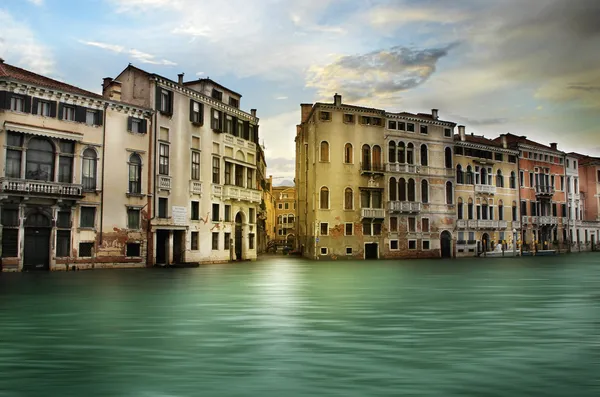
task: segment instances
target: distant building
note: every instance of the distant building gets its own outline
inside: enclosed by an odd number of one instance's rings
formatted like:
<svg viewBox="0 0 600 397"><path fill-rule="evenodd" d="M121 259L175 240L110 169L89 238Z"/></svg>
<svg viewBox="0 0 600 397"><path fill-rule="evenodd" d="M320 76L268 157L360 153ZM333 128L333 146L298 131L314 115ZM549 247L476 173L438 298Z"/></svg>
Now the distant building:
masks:
<svg viewBox="0 0 600 397"><path fill-rule="evenodd" d="M277 186L272 189L274 198L275 212L275 247L286 247L295 248L296 244L296 237L295 233L296 223L296 188L287 186Z"/></svg>
<svg viewBox="0 0 600 397"><path fill-rule="evenodd" d="M575 230L574 238L571 238L572 244L572 250L583 251L600 249L600 158L583 155L574 153L570 153L567 158L569 167L574 173L574 168L577 168L578 183L574 183L569 194L569 201L574 203L572 213L576 215L570 218L569 225L572 231Z"/></svg>

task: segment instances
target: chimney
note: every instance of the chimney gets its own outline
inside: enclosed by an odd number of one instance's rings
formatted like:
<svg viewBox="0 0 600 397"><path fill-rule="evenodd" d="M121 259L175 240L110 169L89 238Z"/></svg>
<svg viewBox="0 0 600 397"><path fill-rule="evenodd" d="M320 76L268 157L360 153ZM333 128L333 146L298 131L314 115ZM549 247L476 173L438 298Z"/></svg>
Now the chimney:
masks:
<svg viewBox="0 0 600 397"><path fill-rule="evenodd" d="M557 143L550 143L550 147L554 150L557 150Z"/></svg>
<svg viewBox="0 0 600 397"><path fill-rule="evenodd" d="M183 85L183 83L184 73L180 73L179 75L178 73L178 83L179 85Z"/></svg>
<svg viewBox="0 0 600 397"><path fill-rule="evenodd" d="M438 109L432 109L432 117L434 120L438 120Z"/></svg>
<svg viewBox="0 0 600 397"><path fill-rule="evenodd" d="M0 64L2 64L6 61L4 59L0 57Z"/></svg>
<svg viewBox="0 0 600 397"><path fill-rule="evenodd" d="M337 106L341 106L342 102L342 96L337 93L334 96L334 105Z"/></svg>
<svg viewBox="0 0 600 397"><path fill-rule="evenodd" d="M503 148L505 148L506 149L508 145L507 140L507 139L506 135L502 135L501 138Z"/></svg>
<svg viewBox="0 0 600 397"><path fill-rule="evenodd" d="M311 104L301 104L301 123L302 123L306 122L309 115L312 110L313 105Z"/></svg>
<svg viewBox="0 0 600 397"><path fill-rule="evenodd" d="M122 83L118 81L108 77L103 79L103 97L108 99L117 101L121 101L121 91Z"/></svg>
<svg viewBox="0 0 600 397"><path fill-rule="evenodd" d="M458 126L458 127L460 138L461 141L465 141L465 126L461 125Z"/></svg>
<svg viewBox="0 0 600 397"><path fill-rule="evenodd" d="M103 84L102 82L103 92L104 92L111 83L113 80L114 79L110 77L107 77L103 78Z"/></svg>
<svg viewBox="0 0 600 397"><path fill-rule="evenodd" d="M251 114L253 117L257 117L256 116L257 109L251 109Z"/></svg>

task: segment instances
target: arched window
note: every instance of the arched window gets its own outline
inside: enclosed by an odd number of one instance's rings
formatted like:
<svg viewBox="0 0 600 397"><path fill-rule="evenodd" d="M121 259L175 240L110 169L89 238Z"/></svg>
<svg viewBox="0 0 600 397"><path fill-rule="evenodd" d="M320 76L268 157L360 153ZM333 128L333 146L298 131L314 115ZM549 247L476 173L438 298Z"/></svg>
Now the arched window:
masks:
<svg viewBox="0 0 600 397"><path fill-rule="evenodd" d="M141 159L139 155L134 153L130 156L129 163L129 193L141 194L141 181L142 167L142 163Z"/></svg>
<svg viewBox="0 0 600 397"><path fill-rule="evenodd" d="M346 143L344 149L344 163L349 164L353 163L353 148L351 143Z"/></svg>
<svg viewBox="0 0 600 397"><path fill-rule="evenodd" d="M322 187L320 191L320 209L329 209L329 191L327 187Z"/></svg>
<svg viewBox="0 0 600 397"><path fill-rule="evenodd" d="M482 185L486 185L487 183L487 171L485 167L482 167L480 172L481 178L480 182Z"/></svg>
<svg viewBox="0 0 600 397"><path fill-rule="evenodd" d="M344 209L348 210L352 210L353 208L353 190L349 187L345 189L344 196Z"/></svg>
<svg viewBox="0 0 600 397"><path fill-rule="evenodd" d="M428 203L429 201L429 192L428 181L426 180L422 180L421 183L421 202L424 203Z"/></svg>
<svg viewBox="0 0 600 397"><path fill-rule="evenodd" d="M466 184L473 184L473 173L471 165L469 165L467 166L466 177Z"/></svg>
<svg viewBox="0 0 600 397"><path fill-rule="evenodd" d="M518 209L516 201L513 201L512 204L512 209L511 207L512 215L512 221L517 221L518 219Z"/></svg>
<svg viewBox="0 0 600 397"><path fill-rule="evenodd" d="M509 182L511 190L512 189L516 189L516 175L514 171L511 171L510 180Z"/></svg>
<svg viewBox="0 0 600 397"><path fill-rule="evenodd" d="M504 186L504 179L503 177L502 172L500 169L497 171L496 180L496 187L500 187L503 188Z"/></svg>
<svg viewBox="0 0 600 397"><path fill-rule="evenodd" d="M414 202L416 198L416 195L415 188L416 190L414 178L413 180L411 177L408 181L408 201Z"/></svg>
<svg viewBox="0 0 600 397"><path fill-rule="evenodd" d="M400 178L398 182L399 198L400 201L406 201L406 182L404 178Z"/></svg>
<svg viewBox="0 0 600 397"><path fill-rule="evenodd" d="M424 144L422 144L420 149L421 165L424 166L428 166L428 150L426 145Z"/></svg>
<svg viewBox="0 0 600 397"><path fill-rule="evenodd" d="M473 202L472 198L469 198L468 203L468 219L471 220L473 219Z"/></svg>
<svg viewBox="0 0 600 397"><path fill-rule="evenodd" d="M329 162L329 145L327 141L323 141L321 142L320 151L320 161L323 162Z"/></svg>
<svg viewBox="0 0 600 397"><path fill-rule="evenodd" d="M405 163L406 161L405 145L404 142L399 142L398 147L398 160L397 158L398 163Z"/></svg>
<svg viewBox="0 0 600 397"><path fill-rule="evenodd" d="M276 223L280 224L283 224L283 216L281 215L278 216L278 222Z"/></svg>
<svg viewBox="0 0 600 397"><path fill-rule="evenodd" d="M389 181L389 200L392 201L396 201L397 199L397 187L396 180L393 176Z"/></svg>
<svg viewBox="0 0 600 397"><path fill-rule="evenodd" d="M459 163L456 167L456 178L457 184L463 184L464 182L464 175L462 169L462 167Z"/></svg>
<svg viewBox="0 0 600 397"><path fill-rule="evenodd" d="M460 196L457 200L457 219L462 220L464 216L463 213L463 201L461 197Z"/></svg>
<svg viewBox="0 0 600 397"><path fill-rule="evenodd" d="M445 167L448 168L453 168L452 163L453 163L452 158L452 150L448 147L446 147L445 150Z"/></svg>
<svg viewBox="0 0 600 397"><path fill-rule="evenodd" d="M371 170L371 150L369 145L365 144L362 148L362 169L365 170Z"/></svg>
<svg viewBox="0 0 600 397"><path fill-rule="evenodd" d="M446 184L446 200L447 204L452 204L453 202L453 190L452 183L448 181Z"/></svg>
<svg viewBox="0 0 600 397"><path fill-rule="evenodd" d="M374 145L372 149L372 164L373 168L372 169L376 171L382 170L382 154L381 147L377 145Z"/></svg>
<svg viewBox="0 0 600 397"><path fill-rule="evenodd" d="M412 143L408 143L406 152L407 162L409 164L414 164L414 146Z"/></svg>
<svg viewBox="0 0 600 397"><path fill-rule="evenodd" d="M294 223L294 215L292 214L288 214L288 223Z"/></svg>
<svg viewBox="0 0 600 397"><path fill-rule="evenodd" d="M28 144L26 156L26 179L49 181L54 180L54 159L55 159L53 146L49 140L41 138L32 138Z"/></svg>
<svg viewBox="0 0 600 397"><path fill-rule="evenodd" d="M488 211L489 213L488 207L488 203L487 199L484 199L481 206L481 218L479 219L487 220L488 218Z"/></svg>
<svg viewBox="0 0 600 397"><path fill-rule="evenodd" d="M396 145L395 141L390 141L389 144L388 163L395 163L396 161Z"/></svg>
<svg viewBox="0 0 600 397"><path fill-rule="evenodd" d="M498 205L498 220L504 220L504 210L503 201L501 200L499 200Z"/></svg>
<svg viewBox="0 0 600 397"><path fill-rule="evenodd" d="M96 190L96 173L97 156L95 150L88 148L83 153L82 176L82 182L84 190L90 190L88 191Z"/></svg>

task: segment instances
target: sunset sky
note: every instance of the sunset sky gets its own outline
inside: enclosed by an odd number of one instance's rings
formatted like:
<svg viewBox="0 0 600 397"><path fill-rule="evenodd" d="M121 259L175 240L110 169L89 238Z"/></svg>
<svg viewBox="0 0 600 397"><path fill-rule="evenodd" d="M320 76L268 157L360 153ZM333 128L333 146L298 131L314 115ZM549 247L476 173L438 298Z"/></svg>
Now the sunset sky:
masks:
<svg viewBox="0 0 600 397"><path fill-rule="evenodd" d="M467 131L494 137L506 131L546 143L559 141L559 149L600 156L600 0L515 0L497 1L475 0L354 0L77 0L3 0L0 4L0 56L8 62L99 93L102 77L116 76L128 63L175 80L184 71L186 80L207 76L242 94L241 108L257 108L261 123L261 136L266 148L269 175L293 179L295 125L299 122L300 103L332 100L333 93L341 93L344 102L383 108L389 111L429 112L431 108L440 108L440 118L466 125Z"/></svg>

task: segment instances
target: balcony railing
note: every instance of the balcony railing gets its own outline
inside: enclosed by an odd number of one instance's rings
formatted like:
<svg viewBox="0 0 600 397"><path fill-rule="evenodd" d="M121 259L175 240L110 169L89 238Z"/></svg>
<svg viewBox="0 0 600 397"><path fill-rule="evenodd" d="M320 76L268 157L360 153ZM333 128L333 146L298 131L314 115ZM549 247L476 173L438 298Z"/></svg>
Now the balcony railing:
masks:
<svg viewBox="0 0 600 397"><path fill-rule="evenodd" d="M457 220L457 228L463 229L467 227L467 221L465 220Z"/></svg>
<svg viewBox="0 0 600 397"><path fill-rule="evenodd" d="M383 208L361 208L361 217L364 218L377 218L381 219L385 218L385 209Z"/></svg>
<svg viewBox="0 0 600 397"><path fill-rule="evenodd" d="M171 177L169 176L163 175L159 175L158 186L159 189L162 190L170 190L171 188Z"/></svg>
<svg viewBox="0 0 600 397"><path fill-rule="evenodd" d="M414 164L392 163L386 163L385 168L387 172L409 173L417 173L417 168L418 166Z"/></svg>
<svg viewBox="0 0 600 397"><path fill-rule="evenodd" d="M522 216L521 219L521 221L523 225L527 225L529 222L528 216Z"/></svg>
<svg viewBox="0 0 600 397"><path fill-rule="evenodd" d="M422 208L422 203L418 202L395 201L390 201L388 204L388 208L390 212L403 212L407 213L414 212L420 212Z"/></svg>
<svg viewBox="0 0 600 397"><path fill-rule="evenodd" d="M508 221L486 220L457 220L457 228L462 229L468 228L471 229L506 229L508 225Z"/></svg>
<svg viewBox="0 0 600 397"><path fill-rule="evenodd" d="M195 194L201 195L202 193L202 182L195 180L191 180L190 183L190 193Z"/></svg>
<svg viewBox="0 0 600 397"><path fill-rule="evenodd" d="M555 193L555 189L553 186L549 186L537 185L535 188L536 195L546 195L551 196Z"/></svg>
<svg viewBox="0 0 600 397"><path fill-rule="evenodd" d="M74 197L78 197L83 195L83 189L82 185L77 184L32 180L28 180L12 178L0 178L1 188L3 192L10 192L29 193L47 195Z"/></svg>
<svg viewBox="0 0 600 397"><path fill-rule="evenodd" d="M558 219L557 217L549 216L539 216L538 219L539 224L543 224L547 225L549 224L551 225L558 224Z"/></svg>
<svg viewBox="0 0 600 397"><path fill-rule="evenodd" d="M230 185L226 185L223 189L223 200L237 200L253 202L261 202L261 196L259 190L249 189L242 187Z"/></svg>
<svg viewBox="0 0 600 397"><path fill-rule="evenodd" d="M223 193L223 186L214 184L213 184L211 186L211 194L214 196L221 197Z"/></svg>
<svg viewBox="0 0 600 397"><path fill-rule="evenodd" d="M507 221L501 220L499 221L498 222L498 226L496 226L500 229L506 229L508 225Z"/></svg>
<svg viewBox="0 0 600 397"><path fill-rule="evenodd" d="M475 192L482 193L491 194L495 194L496 192L496 186L492 185L484 185L479 184L475 185Z"/></svg>
<svg viewBox="0 0 600 397"><path fill-rule="evenodd" d="M568 193L568 199L571 200L575 200L577 201L581 199L581 195L578 193Z"/></svg>
<svg viewBox="0 0 600 397"><path fill-rule="evenodd" d="M521 227L521 222L519 221L512 221L512 228L516 229L520 229Z"/></svg>
<svg viewBox="0 0 600 397"><path fill-rule="evenodd" d="M428 166L418 165L416 168L416 173L423 175L440 176L442 177L451 178L455 176L455 172L453 168L444 168Z"/></svg>
<svg viewBox="0 0 600 397"><path fill-rule="evenodd" d="M383 165L375 163L371 164L366 163L362 163L360 164L361 168L361 174L370 173L375 173L375 174L379 173L383 173L384 169Z"/></svg>

